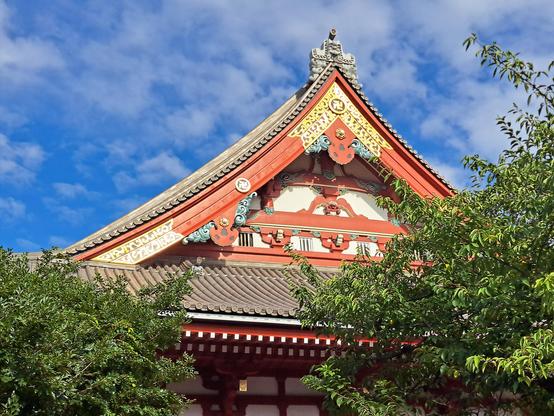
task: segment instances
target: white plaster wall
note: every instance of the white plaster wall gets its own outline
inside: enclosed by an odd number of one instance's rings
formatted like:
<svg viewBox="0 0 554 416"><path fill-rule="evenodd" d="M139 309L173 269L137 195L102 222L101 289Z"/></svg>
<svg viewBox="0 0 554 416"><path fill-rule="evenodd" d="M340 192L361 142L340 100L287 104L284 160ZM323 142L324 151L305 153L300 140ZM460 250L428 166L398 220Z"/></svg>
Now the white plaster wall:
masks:
<svg viewBox="0 0 554 416"><path fill-rule="evenodd" d="M272 377L247 377L247 392L238 392L239 395L278 395L278 387L276 379Z"/></svg>
<svg viewBox="0 0 554 416"><path fill-rule="evenodd" d="M349 203L356 214L363 215L369 219L388 221L387 211L377 206L375 197L369 194L355 191L349 191L341 196L341 197Z"/></svg>
<svg viewBox="0 0 554 416"><path fill-rule="evenodd" d="M289 186L282 190L281 194L273 201L275 211L296 212L300 210L309 208L310 205L313 200L318 194L316 191L306 186Z"/></svg>
<svg viewBox="0 0 554 416"><path fill-rule="evenodd" d="M202 410L201 406L197 404L192 405L186 409L182 410L179 414L179 416L203 416Z"/></svg>
<svg viewBox="0 0 554 416"><path fill-rule="evenodd" d="M301 238L311 238L313 250L310 251L314 252L321 252L328 253L331 251L323 246L321 242L320 238L312 237L306 237L292 236L291 239L291 243L294 249L297 250L301 250L301 246L300 241Z"/></svg>
<svg viewBox="0 0 554 416"><path fill-rule="evenodd" d="M254 247L264 248L268 248L271 247L270 244L265 243L262 239L260 234L256 233L253 233L253 241Z"/></svg>
<svg viewBox="0 0 554 416"><path fill-rule="evenodd" d="M359 242L355 241L351 241L348 248L342 252L345 254L348 254L355 255L359 254L358 251ZM369 246L370 255L373 256L377 256L379 253L378 245L376 243L372 242L366 242Z"/></svg>
<svg viewBox="0 0 554 416"><path fill-rule="evenodd" d="M263 241L260 234L258 233L252 232L253 238L253 247L264 248L270 248L271 246ZM239 246L239 238L237 238L232 244L232 246Z"/></svg>
<svg viewBox="0 0 554 416"><path fill-rule="evenodd" d="M322 394L316 391L310 389L298 378L286 378L285 383L285 391L287 395L293 395L322 396Z"/></svg>
<svg viewBox="0 0 554 416"><path fill-rule="evenodd" d="M277 406L265 405L248 405L245 412L246 416L279 416L279 411Z"/></svg>
<svg viewBox="0 0 554 416"><path fill-rule="evenodd" d="M287 407L287 416L319 416L319 410L316 406L302 405L292 405Z"/></svg>

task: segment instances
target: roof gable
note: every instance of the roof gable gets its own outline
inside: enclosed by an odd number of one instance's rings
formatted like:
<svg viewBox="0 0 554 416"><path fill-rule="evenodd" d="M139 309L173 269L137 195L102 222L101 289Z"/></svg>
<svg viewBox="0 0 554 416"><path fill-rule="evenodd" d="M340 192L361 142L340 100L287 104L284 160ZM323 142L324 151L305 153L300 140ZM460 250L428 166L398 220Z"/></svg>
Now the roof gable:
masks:
<svg viewBox="0 0 554 416"><path fill-rule="evenodd" d="M235 218L241 205L250 197L252 191L262 187L304 152L325 150L336 163L346 164L357 154L365 158L375 156L383 167L397 177L405 179L416 192L423 196L448 196L453 190L396 133L364 96L357 82L347 79L331 61L318 75L314 82L302 88L277 110L243 138L190 176L120 219L70 247L66 250L80 259L133 264L139 263L196 232L209 234L214 241L221 239L222 245L228 244L236 238Z"/></svg>

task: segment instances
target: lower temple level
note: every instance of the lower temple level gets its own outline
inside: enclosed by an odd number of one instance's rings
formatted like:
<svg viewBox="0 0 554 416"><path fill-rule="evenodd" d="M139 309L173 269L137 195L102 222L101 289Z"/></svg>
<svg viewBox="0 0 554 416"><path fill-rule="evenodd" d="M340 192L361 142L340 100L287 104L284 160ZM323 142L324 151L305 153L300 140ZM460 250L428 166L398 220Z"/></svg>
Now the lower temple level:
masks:
<svg viewBox="0 0 554 416"><path fill-rule="evenodd" d="M184 416L318 416L326 414L322 408L323 396L307 388L301 381L301 377L309 373L311 367L337 351L340 346L331 337L320 337L309 331L287 328L256 326L229 326L213 323L196 323L185 326L182 339L169 354L179 355L185 352L195 356L195 366L199 374L196 379L170 385L169 388L194 400L194 404L181 414Z"/></svg>

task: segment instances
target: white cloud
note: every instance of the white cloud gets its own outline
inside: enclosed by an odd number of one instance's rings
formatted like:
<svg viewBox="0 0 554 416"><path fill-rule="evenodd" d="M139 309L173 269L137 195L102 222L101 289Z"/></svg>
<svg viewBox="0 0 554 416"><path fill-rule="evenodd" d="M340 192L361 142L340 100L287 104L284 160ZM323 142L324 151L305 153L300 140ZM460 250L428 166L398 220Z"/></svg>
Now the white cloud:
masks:
<svg viewBox="0 0 554 416"><path fill-rule="evenodd" d="M82 225L87 219L91 218L94 211L94 207L74 207L61 203L53 197L46 197L42 199L45 207L61 221L75 226Z"/></svg>
<svg viewBox="0 0 554 416"><path fill-rule="evenodd" d="M190 170L185 167L181 160L171 153L163 152L151 158L146 159L137 165L132 173L123 172L119 172L112 178L117 189L121 192L126 191L133 187L159 184L182 179L190 173Z"/></svg>
<svg viewBox="0 0 554 416"><path fill-rule="evenodd" d="M99 6L93 2L77 6L63 1L39 11L35 28L14 31L6 4L0 0L0 81L7 79L16 86L25 81L43 82L29 100L31 110L47 90L58 110L56 122L76 130L78 139L67 139L65 150L73 150L77 171L91 178L102 164L120 192L144 185L166 184L190 173L178 156L205 161L228 146L227 137L239 137L268 115L307 79L309 51L325 38L330 27L336 26L345 51L356 55L361 80L368 97L386 105L389 118L399 120L428 141L419 142L404 132L410 142L448 167L463 154L478 152L492 159L504 143L493 121L515 97L510 88L484 78L476 59L462 48L462 40L475 30L488 40L503 39L505 47L527 51L526 55L542 63L552 50L554 35L549 17L554 13L554 3L548 0L500 1L455 0L447 2L431 0L422 2L373 0L299 2L294 0L255 2L244 0L229 2L201 0L163 2L152 8L140 2L120 2ZM0 180L29 184L41 162L27 163L21 149L32 144L15 144L0 135L0 148L12 149L10 158L0 151ZM31 116L0 97L0 118L19 126ZM86 197L79 184L67 184L64 190L55 189L66 198ZM448 162L436 155L449 152Z"/></svg>
<svg viewBox="0 0 554 416"><path fill-rule="evenodd" d="M100 195L98 192L90 191L83 185L79 183L74 184L61 182L57 182L52 185L58 196L62 198L69 199L79 198L92 199Z"/></svg>
<svg viewBox="0 0 554 416"><path fill-rule="evenodd" d="M515 90L505 84L493 84L469 80L464 80L457 84L450 97L437 97L431 113L425 117L420 127L421 133L425 136L438 141L462 154L477 153L494 161L502 148L506 148L508 143L496 124L496 117L507 114L512 102L524 102L524 96L521 91Z"/></svg>
<svg viewBox="0 0 554 416"><path fill-rule="evenodd" d="M46 70L57 70L63 68L63 60L59 51L53 44L35 37L31 37L15 36L10 33L10 12L4 1L0 0L0 79L5 87L22 84L31 81L37 81L39 72Z"/></svg>
<svg viewBox="0 0 554 416"><path fill-rule="evenodd" d="M0 182L7 182L16 186L26 185L34 180L36 171L42 163L45 156L42 147L38 144L23 142L18 143L10 141L6 136L0 133Z"/></svg>
<svg viewBox="0 0 554 416"><path fill-rule="evenodd" d="M8 223L12 223L25 217L26 213L26 207L24 203L15 199L12 197L0 197L0 221Z"/></svg>
<svg viewBox="0 0 554 416"><path fill-rule="evenodd" d="M71 242L66 239L65 237L53 235L49 237L48 242L49 240L49 245L62 248L69 246Z"/></svg>
<svg viewBox="0 0 554 416"><path fill-rule="evenodd" d="M28 239L24 238L17 238L15 241L19 249L29 252L38 251L41 249L40 245Z"/></svg>

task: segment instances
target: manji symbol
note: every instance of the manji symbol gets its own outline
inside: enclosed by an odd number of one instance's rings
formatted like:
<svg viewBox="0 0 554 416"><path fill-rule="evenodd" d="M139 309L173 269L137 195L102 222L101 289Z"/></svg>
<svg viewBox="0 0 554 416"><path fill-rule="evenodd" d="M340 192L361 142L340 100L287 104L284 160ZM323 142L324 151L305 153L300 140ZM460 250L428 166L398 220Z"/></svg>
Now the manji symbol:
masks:
<svg viewBox="0 0 554 416"><path fill-rule="evenodd" d="M384 139L366 119L351 101L337 83L333 84L317 104L304 118L300 123L290 134L291 137L297 137L301 139L305 149L312 145L338 118L349 128L359 141L363 144L376 156L380 156L381 148L392 149L388 142Z"/></svg>

